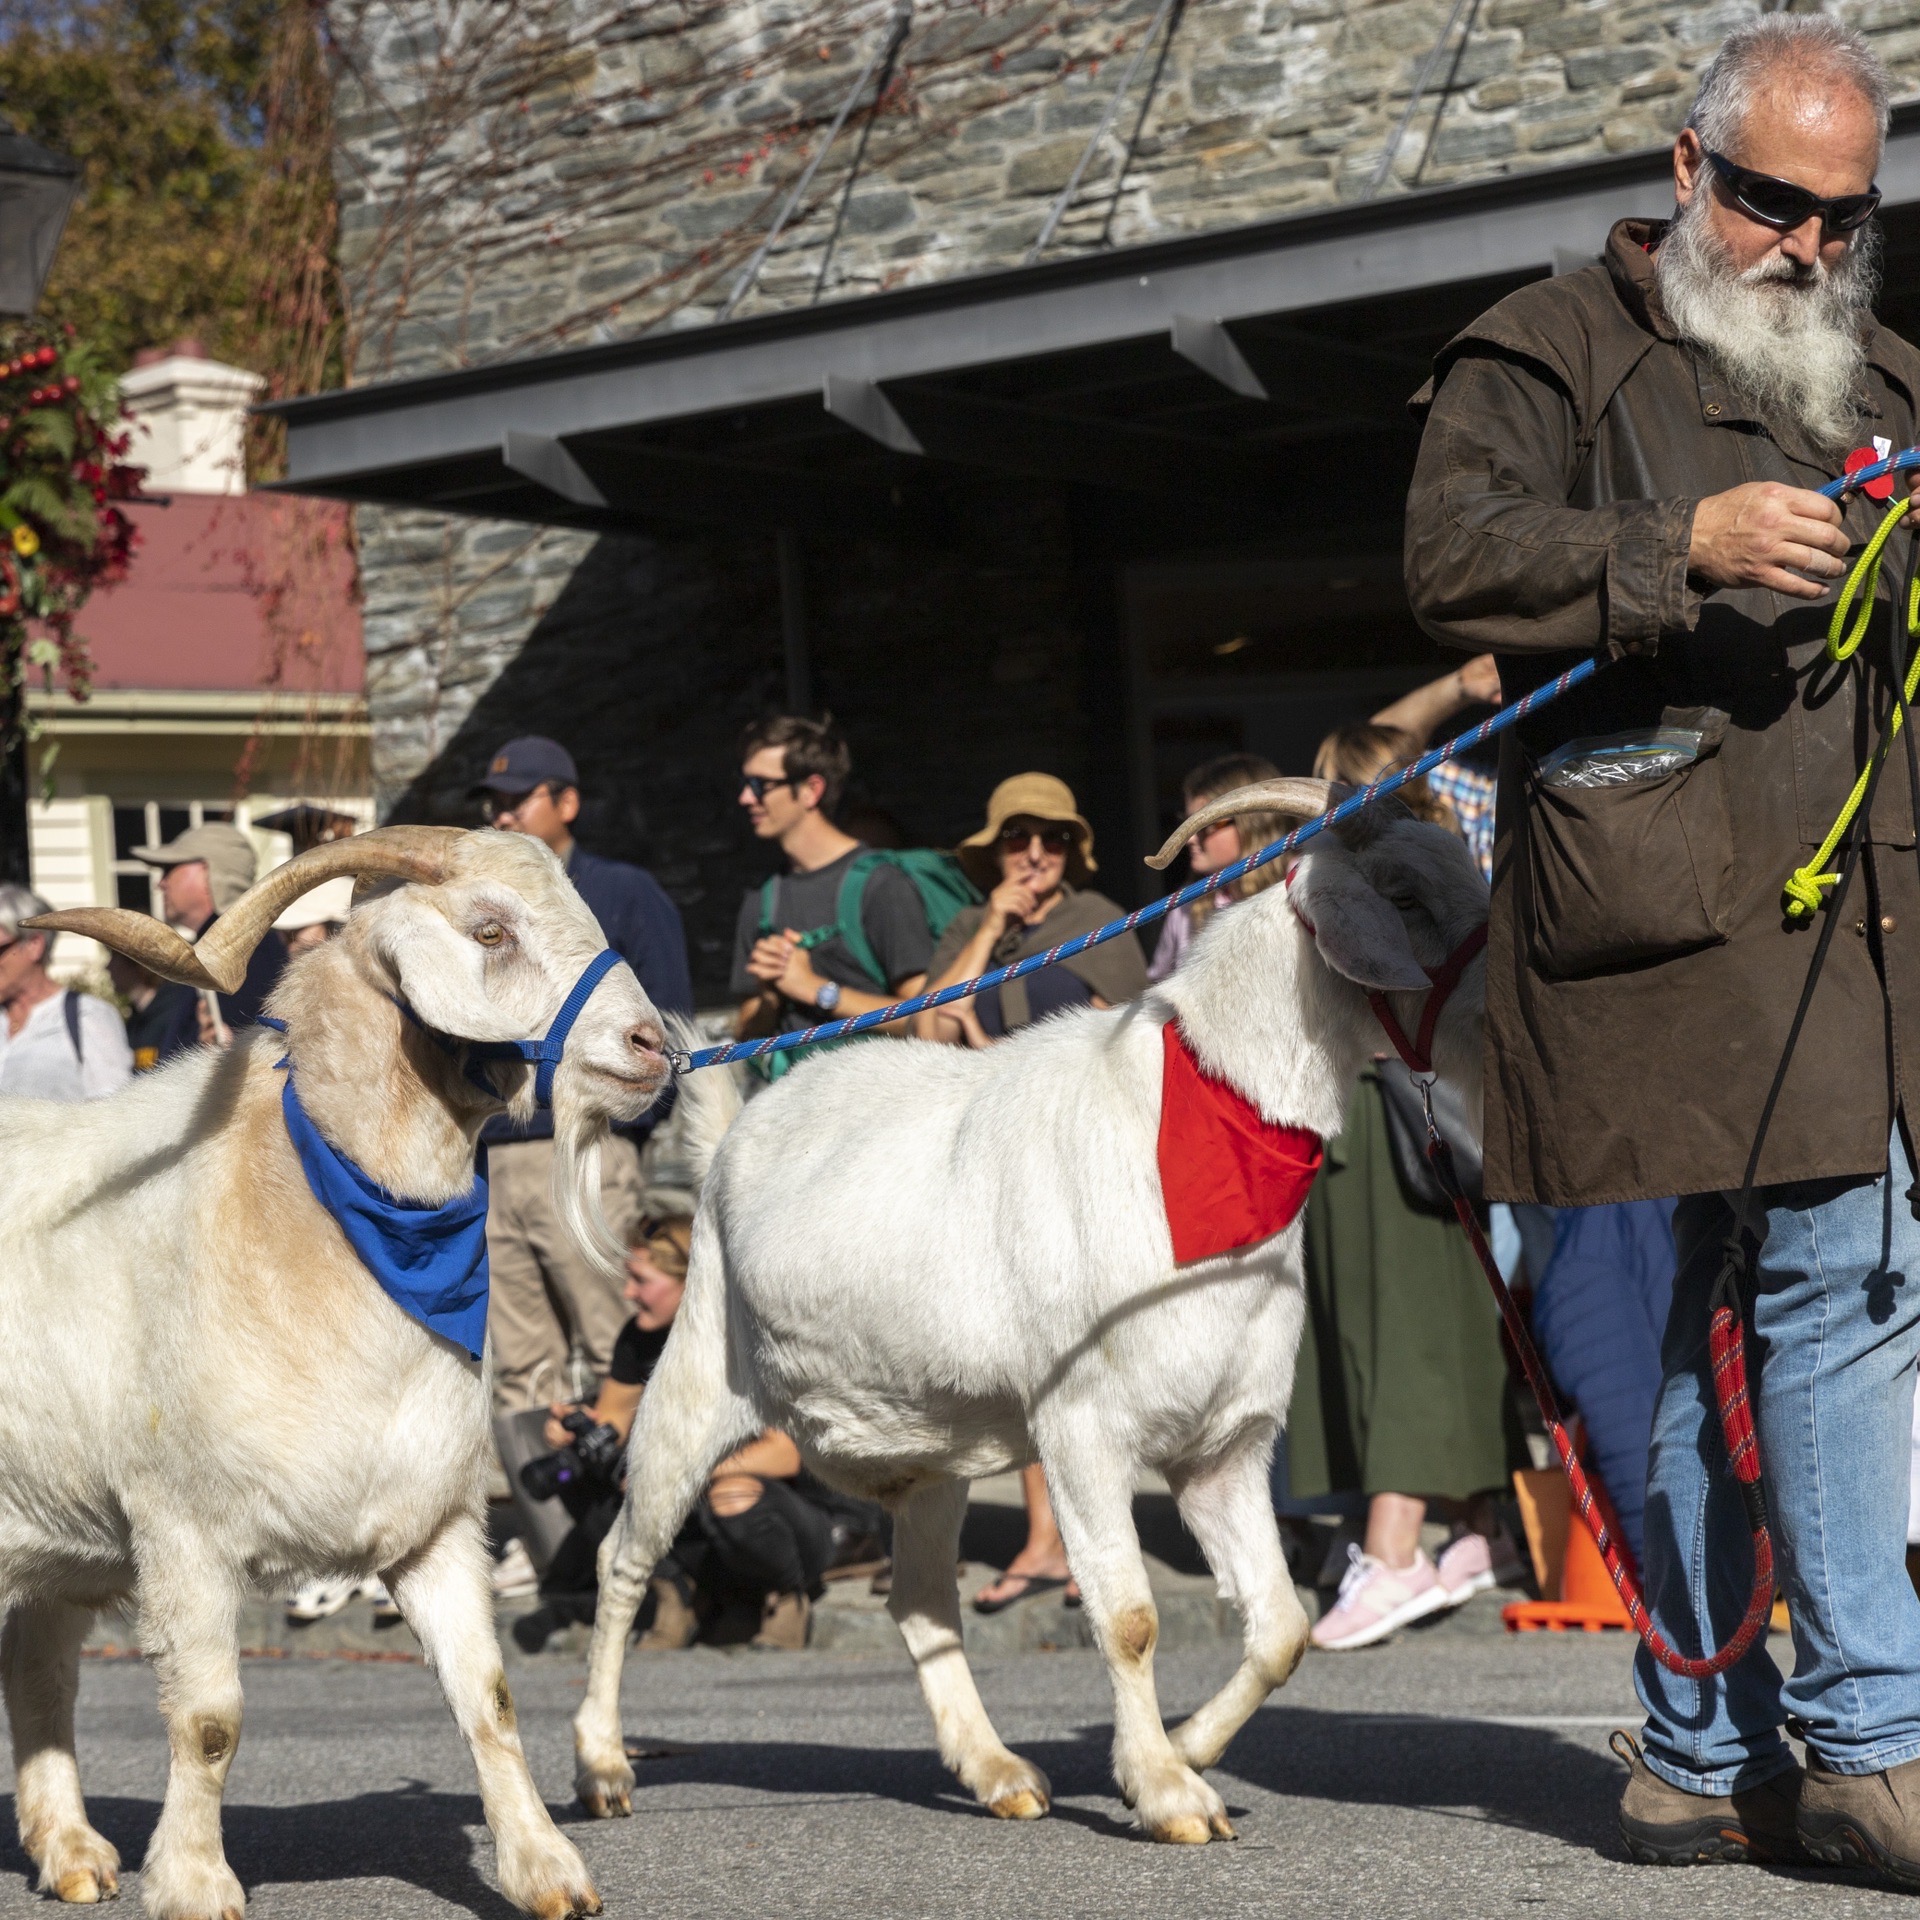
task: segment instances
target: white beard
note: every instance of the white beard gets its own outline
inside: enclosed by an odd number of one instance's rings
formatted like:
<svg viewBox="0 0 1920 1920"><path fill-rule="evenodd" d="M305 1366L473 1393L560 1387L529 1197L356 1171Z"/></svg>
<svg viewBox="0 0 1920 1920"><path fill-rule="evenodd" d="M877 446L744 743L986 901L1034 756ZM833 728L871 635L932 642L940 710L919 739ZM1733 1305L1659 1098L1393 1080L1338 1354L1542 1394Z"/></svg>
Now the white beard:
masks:
<svg viewBox="0 0 1920 1920"><path fill-rule="evenodd" d="M1661 241L1653 260L1664 312L1680 337L1701 348L1728 384L1770 424L1795 424L1824 452L1847 450L1860 430L1866 357L1860 334L1878 288L1878 230L1870 225L1855 236L1839 267L1829 270L1821 261L1805 272L1778 253L1742 273L1734 271L1725 245L1708 225L1708 199L1704 184Z"/></svg>

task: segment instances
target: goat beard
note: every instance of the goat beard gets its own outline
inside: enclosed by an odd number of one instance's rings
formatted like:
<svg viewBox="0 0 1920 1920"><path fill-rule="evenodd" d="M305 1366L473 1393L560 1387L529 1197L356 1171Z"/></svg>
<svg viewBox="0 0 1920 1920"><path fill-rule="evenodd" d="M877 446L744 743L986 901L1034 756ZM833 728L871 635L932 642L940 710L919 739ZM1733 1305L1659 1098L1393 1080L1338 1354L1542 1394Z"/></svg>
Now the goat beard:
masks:
<svg viewBox="0 0 1920 1920"><path fill-rule="evenodd" d="M1808 269L1777 252L1743 272L1734 268L1730 251L1710 225L1710 196L1703 190L1681 211L1658 246L1654 262L1661 303L1677 334L1702 350L1732 389L1770 426L1797 425L1822 452L1837 454L1849 448L1861 428L1866 356L1862 333L1879 286L1879 236L1876 226L1860 230L1837 268L1816 260Z"/></svg>
<svg viewBox="0 0 1920 1920"><path fill-rule="evenodd" d="M577 1097L566 1097L564 1064L556 1081L553 1109L554 1133L553 1195L563 1226L592 1265L610 1280L625 1281L626 1251L609 1229L602 1203L602 1145L609 1132L607 1116Z"/></svg>

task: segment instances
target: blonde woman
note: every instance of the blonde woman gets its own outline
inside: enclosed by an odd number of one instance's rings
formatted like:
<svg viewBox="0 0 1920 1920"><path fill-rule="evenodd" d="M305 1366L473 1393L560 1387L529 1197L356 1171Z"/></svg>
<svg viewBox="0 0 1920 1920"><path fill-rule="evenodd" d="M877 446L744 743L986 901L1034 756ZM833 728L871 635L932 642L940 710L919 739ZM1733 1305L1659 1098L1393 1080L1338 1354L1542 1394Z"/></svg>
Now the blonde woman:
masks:
<svg viewBox="0 0 1920 1920"><path fill-rule="evenodd" d="M1316 1646L1338 1652L1370 1645L1427 1614L1453 1607L1518 1572L1517 1553L1501 1531L1491 1497L1527 1459L1499 1343L1497 1315L1464 1237L1453 1222L1415 1211L1398 1185L1377 1065L1362 1074L1342 1134L1325 1142L1325 1163L1308 1202L1304 1241L1308 1307L1288 1428L1290 1491L1297 1498L1356 1492L1368 1497L1364 1541L1352 1547L1337 1602L1312 1629ZM1374 722L1341 729L1322 742L1315 775L1359 787L1411 761L1421 748L1406 732ZM1460 830L1448 803L1416 780L1398 794L1415 815ZM1435 1561L1421 1550L1421 1530L1432 1502L1455 1521L1456 1530Z"/></svg>
<svg viewBox="0 0 1920 1920"><path fill-rule="evenodd" d="M1148 970L1148 979L1157 982L1169 976L1181 962L1197 934L1215 912L1276 882L1283 876L1283 862L1276 861L1198 901L1167 914ZM1218 822L1190 839L1187 850L1191 878L1204 878L1278 838L1295 822L1278 813L1253 811ZM1240 787L1279 777L1279 770L1268 760L1248 753L1233 753L1206 762L1188 775L1182 787L1183 813L1189 816L1206 804Z"/></svg>

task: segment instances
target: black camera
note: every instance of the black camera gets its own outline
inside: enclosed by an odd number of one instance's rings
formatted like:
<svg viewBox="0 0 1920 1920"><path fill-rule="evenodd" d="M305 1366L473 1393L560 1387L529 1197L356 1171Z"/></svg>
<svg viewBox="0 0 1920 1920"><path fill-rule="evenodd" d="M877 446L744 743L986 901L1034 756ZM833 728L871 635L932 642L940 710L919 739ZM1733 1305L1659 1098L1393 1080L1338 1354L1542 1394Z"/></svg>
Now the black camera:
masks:
<svg viewBox="0 0 1920 1920"><path fill-rule="evenodd" d="M526 1462L520 1470L521 1484L534 1500L552 1499L568 1487L611 1487L616 1484L625 1449L617 1430L609 1424L595 1422L587 1412L577 1409L561 1416L561 1424L576 1437L571 1444Z"/></svg>

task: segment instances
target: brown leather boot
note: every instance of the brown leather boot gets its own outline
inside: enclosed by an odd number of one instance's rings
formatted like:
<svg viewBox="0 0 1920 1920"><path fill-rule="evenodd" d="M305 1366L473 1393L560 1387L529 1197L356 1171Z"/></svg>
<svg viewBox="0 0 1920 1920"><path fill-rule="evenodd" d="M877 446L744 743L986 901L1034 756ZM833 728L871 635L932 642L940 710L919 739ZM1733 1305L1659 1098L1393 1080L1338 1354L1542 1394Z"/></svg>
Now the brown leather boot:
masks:
<svg viewBox="0 0 1920 1920"><path fill-rule="evenodd" d="M636 1644L640 1650L683 1650L694 1645L700 1627L699 1616L676 1580L656 1574L648 1584L657 1604L652 1623Z"/></svg>
<svg viewBox="0 0 1920 1920"><path fill-rule="evenodd" d="M1871 1867L1892 1884L1906 1890L1920 1890L1920 1758L1884 1771L1863 1775L1833 1774L1810 1756L1799 1812L1799 1831L1807 1851L1814 1859L1830 1865Z"/></svg>
<svg viewBox="0 0 1920 1920"><path fill-rule="evenodd" d="M767 1594L763 1607L761 1626L750 1644L756 1648L780 1650L803 1650L807 1645L812 1603L806 1594L795 1592L776 1592Z"/></svg>
<svg viewBox="0 0 1920 1920"><path fill-rule="evenodd" d="M1797 1767L1728 1796L1697 1794L1671 1785L1647 1767L1632 1736L1618 1732L1610 1744L1632 1769L1619 1808L1620 1831L1629 1856L1638 1863L1680 1866L1755 1862L1797 1863L1805 1858L1795 1820L1804 1776Z"/></svg>

